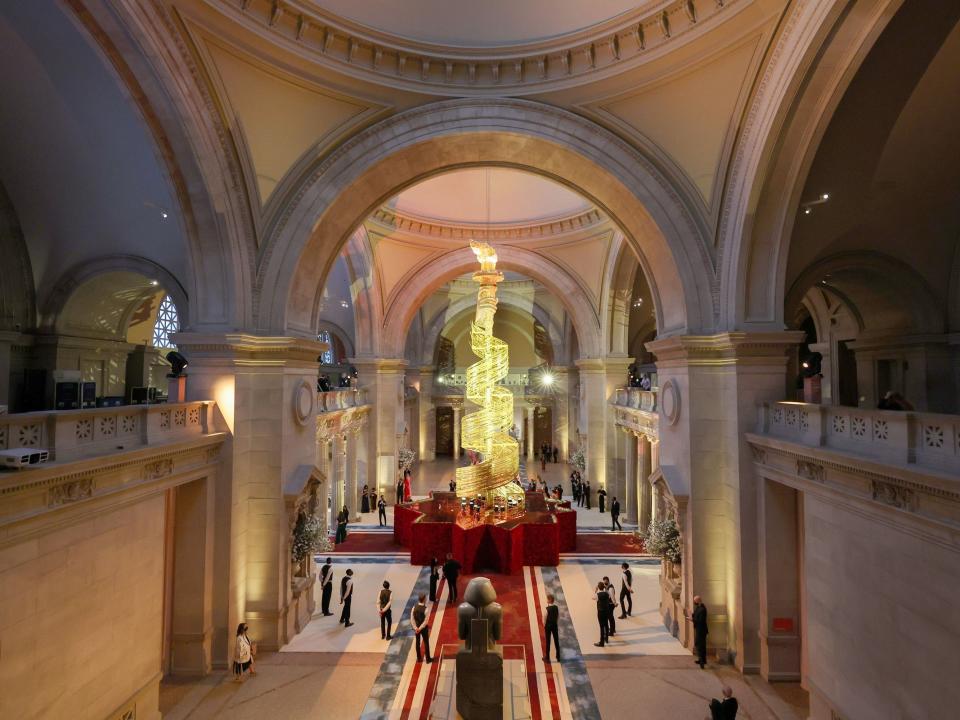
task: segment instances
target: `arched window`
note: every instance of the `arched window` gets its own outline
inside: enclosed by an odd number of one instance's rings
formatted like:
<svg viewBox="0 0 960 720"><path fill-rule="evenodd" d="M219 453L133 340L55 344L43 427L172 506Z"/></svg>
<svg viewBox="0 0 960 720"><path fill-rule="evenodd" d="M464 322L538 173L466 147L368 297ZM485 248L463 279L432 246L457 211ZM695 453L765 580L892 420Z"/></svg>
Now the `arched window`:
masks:
<svg viewBox="0 0 960 720"><path fill-rule="evenodd" d="M331 365L335 364L335 357L333 347L333 339L331 333L328 331L324 330L319 332L318 337L319 342L328 343L328 350L321 354L321 363L325 365Z"/></svg>
<svg viewBox="0 0 960 720"><path fill-rule="evenodd" d="M152 343L155 347L176 349L176 345L172 341L170 336L180 330L179 318L177 310L170 296L166 295L163 299L158 310L157 319L154 327Z"/></svg>

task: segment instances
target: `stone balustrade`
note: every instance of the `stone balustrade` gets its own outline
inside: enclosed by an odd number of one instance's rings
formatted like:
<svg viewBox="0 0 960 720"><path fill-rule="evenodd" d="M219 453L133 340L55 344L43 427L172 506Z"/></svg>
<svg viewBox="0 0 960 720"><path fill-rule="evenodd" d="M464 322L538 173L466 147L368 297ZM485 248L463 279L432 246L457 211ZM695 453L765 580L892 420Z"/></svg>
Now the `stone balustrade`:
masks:
<svg viewBox="0 0 960 720"><path fill-rule="evenodd" d="M790 402L760 405L757 433L813 447L819 447L851 453L884 462L939 472L960 473L960 416L940 414L880 410Z"/></svg>
<svg viewBox="0 0 960 720"><path fill-rule="evenodd" d="M616 389L614 396L613 404L617 406L631 408L641 410L647 412L657 412L657 392L654 390L646 390L636 387L622 387Z"/></svg>
<svg viewBox="0 0 960 720"><path fill-rule="evenodd" d="M129 405L116 407L34 412L0 416L0 449L21 448L44 448L50 452L50 461L65 462L203 435L210 433L210 412L215 405L211 400L171 404Z"/></svg>
<svg viewBox="0 0 960 720"><path fill-rule="evenodd" d="M342 388L318 393L318 413L329 413L356 407L360 407L368 404L367 389L349 388Z"/></svg>

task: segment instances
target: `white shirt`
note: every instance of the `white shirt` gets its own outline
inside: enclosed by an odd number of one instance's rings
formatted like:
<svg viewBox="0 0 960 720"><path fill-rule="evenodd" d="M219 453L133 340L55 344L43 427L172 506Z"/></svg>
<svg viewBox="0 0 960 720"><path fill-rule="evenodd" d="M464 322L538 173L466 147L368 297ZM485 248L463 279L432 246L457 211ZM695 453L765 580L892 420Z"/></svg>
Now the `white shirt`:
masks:
<svg viewBox="0 0 960 720"><path fill-rule="evenodd" d="M628 591L632 593L632 573L628 575L629 570L622 570L623 580L623 585Z"/></svg>
<svg viewBox="0 0 960 720"><path fill-rule="evenodd" d="M606 589L609 596L611 600L611 603L615 605L617 603L616 592L614 587L611 583Z"/></svg>
<svg viewBox="0 0 960 720"><path fill-rule="evenodd" d="M251 662L251 644L248 638L244 635L239 635L236 639L236 649L235 654L236 662L243 663Z"/></svg>
<svg viewBox="0 0 960 720"><path fill-rule="evenodd" d="M353 585L353 578L348 578L346 583L344 587L344 591L341 597L341 601L345 600L351 597L352 593Z"/></svg>

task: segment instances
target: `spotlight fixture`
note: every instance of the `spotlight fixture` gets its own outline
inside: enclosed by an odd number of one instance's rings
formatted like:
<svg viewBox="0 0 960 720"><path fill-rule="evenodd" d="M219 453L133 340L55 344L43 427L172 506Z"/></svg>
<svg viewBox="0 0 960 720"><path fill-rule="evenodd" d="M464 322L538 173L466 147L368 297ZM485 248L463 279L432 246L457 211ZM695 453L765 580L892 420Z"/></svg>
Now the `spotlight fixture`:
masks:
<svg viewBox="0 0 960 720"><path fill-rule="evenodd" d="M150 283L148 283L152 286L158 286L158 284L159 284L157 280L150 280Z"/></svg>
<svg viewBox="0 0 960 720"><path fill-rule="evenodd" d="M826 203L831 197L830 193L826 192L820 194L816 200L801 203L801 207L804 215L808 215L812 214L812 206L818 205Z"/></svg>
<svg viewBox="0 0 960 720"><path fill-rule="evenodd" d="M185 368L188 366L188 361L182 354L176 351L169 351L166 356L167 361L171 364L171 373L168 374L168 377L177 378L182 376Z"/></svg>
<svg viewBox="0 0 960 720"><path fill-rule="evenodd" d="M541 375L541 384L548 387L552 385L554 381L554 375L548 371L544 371Z"/></svg>
<svg viewBox="0 0 960 720"><path fill-rule="evenodd" d="M341 307L345 309L350 307L348 300L341 300L340 303Z"/></svg>
<svg viewBox="0 0 960 720"><path fill-rule="evenodd" d="M812 209L808 207L804 209L804 213L805 215L809 215L812 214Z"/></svg>
<svg viewBox="0 0 960 720"><path fill-rule="evenodd" d="M643 303L643 299L639 298L633 302L633 306L634 308L638 308L642 307Z"/></svg>
<svg viewBox="0 0 960 720"><path fill-rule="evenodd" d="M167 219L168 217L168 213L165 211L161 211L161 218L163 219Z"/></svg>

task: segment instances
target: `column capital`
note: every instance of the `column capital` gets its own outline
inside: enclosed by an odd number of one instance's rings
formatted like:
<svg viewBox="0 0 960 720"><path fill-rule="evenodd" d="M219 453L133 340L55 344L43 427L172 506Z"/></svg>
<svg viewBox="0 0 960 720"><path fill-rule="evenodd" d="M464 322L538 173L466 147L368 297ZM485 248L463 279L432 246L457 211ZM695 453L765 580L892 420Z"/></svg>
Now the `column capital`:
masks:
<svg viewBox="0 0 960 720"><path fill-rule="evenodd" d="M387 358L359 357L357 358L347 358L347 362L356 367L359 373L365 372L384 373L403 373L406 369L408 364L406 360L402 358Z"/></svg>
<svg viewBox="0 0 960 720"><path fill-rule="evenodd" d="M300 367L316 369L318 356L330 348L328 344L310 338L283 336L266 336L244 333L210 333L178 332L173 337L181 353L185 355L190 363L195 366L212 365L252 366L257 367Z"/></svg>
<svg viewBox="0 0 960 720"><path fill-rule="evenodd" d="M645 345L646 349L655 354L658 368L685 366L716 366L746 364L786 363L786 353L792 347L801 343L806 335L803 331L753 333L743 332L730 332L713 335L678 335L652 341Z"/></svg>
<svg viewBox="0 0 960 720"><path fill-rule="evenodd" d="M625 372L634 361L634 359L628 356L606 356L608 357L586 358L579 359L575 363L576 369L583 373L588 373L607 374L613 372L619 373Z"/></svg>

